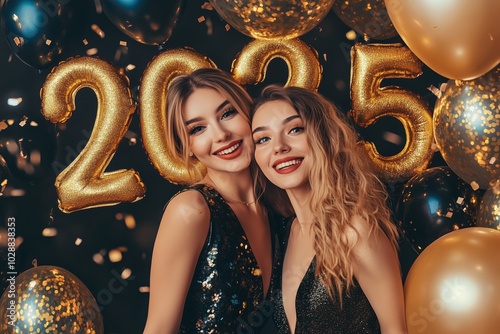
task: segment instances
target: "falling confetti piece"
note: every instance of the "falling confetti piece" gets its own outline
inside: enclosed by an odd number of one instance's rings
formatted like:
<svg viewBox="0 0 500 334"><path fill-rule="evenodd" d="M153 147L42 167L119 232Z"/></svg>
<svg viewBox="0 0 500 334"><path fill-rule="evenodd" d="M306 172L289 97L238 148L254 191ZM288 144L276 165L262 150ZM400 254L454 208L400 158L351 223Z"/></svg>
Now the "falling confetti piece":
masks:
<svg viewBox="0 0 500 334"><path fill-rule="evenodd" d="M88 45L89 44L87 40L88 39L83 39L83 43L84 45Z"/></svg>
<svg viewBox="0 0 500 334"><path fill-rule="evenodd" d="M472 181L470 184L473 190L475 191L479 189L480 188L479 184L475 181Z"/></svg>
<svg viewBox="0 0 500 334"><path fill-rule="evenodd" d="M442 94L442 91L440 90L436 87L432 85L428 87L428 90L432 92L436 97L441 98Z"/></svg>
<svg viewBox="0 0 500 334"><path fill-rule="evenodd" d="M132 270L128 268L126 268L122 271L121 276L121 278L126 280L127 279L131 276L132 272Z"/></svg>
<svg viewBox="0 0 500 334"><path fill-rule="evenodd" d="M464 198L460 197L458 197L456 203L460 205L463 204L464 200Z"/></svg>
<svg viewBox="0 0 500 334"><path fill-rule="evenodd" d="M10 106L14 106L14 107L19 105L23 100L22 97L17 97L19 98L10 98L7 100L7 104Z"/></svg>
<svg viewBox="0 0 500 334"><path fill-rule="evenodd" d="M96 24L92 24L91 27L91 28L99 37L104 38L105 36L105 34L103 30Z"/></svg>
<svg viewBox="0 0 500 334"><path fill-rule="evenodd" d="M198 19L199 24L200 23L205 21L205 17L204 16L200 16Z"/></svg>
<svg viewBox="0 0 500 334"><path fill-rule="evenodd" d="M356 32L353 30L349 30L351 31L348 31L345 35L347 39L352 41L356 40L357 36Z"/></svg>
<svg viewBox="0 0 500 334"><path fill-rule="evenodd" d="M496 157L492 157L489 161L490 162L488 163L493 165L496 161Z"/></svg>
<svg viewBox="0 0 500 334"><path fill-rule="evenodd" d="M325 52L323 55L324 60L327 61L327 55Z"/></svg>
<svg viewBox="0 0 500 334"><path fill-rule="evenodd" d="M230 25L228 24L225 25L225 30L228 31L230 30Z"/></svg>
<svg viewBox="0 0 500 334"><path fill-rule="evenodd" d="M5 121L0 121L0 131L5 129L9 126L8 125Z"/></svg>
<svg viewBox="0 0 500 334"><path fill-rule="evenodd" d="M110 260L110 261L115 263L121 261L122 259L122 253L117 249L112 249L114 250L110 250L108 256Z"/></svg>
<svg viewBox="0 0 500 334"><path fill-rule="evenodd" d="M125 41L120 41L119 44L121 46L125 46L126 47L127 46L127 42Z"/></svg>
<svg viewBox="0 0 500 334"><path fill-rule="evenodd" d="M53 227L48 227L43 229L42 234L45 237L53 237L57 235L57 229Z"/></svg>
<svg viewBox="0 0 500 334"><path fill-rule="evenodd" d="M134 216L128 214L126 215L125 216L125 221L124 219L125 224L129 230L134 229L136 226L136 222Z"/></svg>
<svg viewBox="0 0 500 334"><path fill-rule="evenodd" d="M130 71L136 68L136 66L132 64L128 64L130 65L127 65L125 69L128 71Z"/></svg>
<svg viewBox="0 0 500 334"><path fill-rule="evenodd" d="M92 49L88 49L86 52L86 53L88 56L92 56L98 53L98 49L96 48L90 48Z"/></svg>
<svg viewBox="0 0 500 334"><path fill-rule="evenodd" d="M46 45L50 46L52 42L50 39L47 39L45 43L46 43Z"/></svg>
<svg viewBox="0 0 500 334"><path fill-rule="evenodd" d="M383 133L383 138L388 142L392 143L396 145L400 145L403 141L402 137L394 133L386 131L386 132Z"/></svg>
<svg viewBox="0 0 500 334"><path fill-rule="evenodd" d="M139 286L139 291L142 293L148 293L150 290L149 286L141 286L140 288Z"/></svg>
<svg viewBox="0 0 500 334"><path fill-rule="evenodd" d="M452 218L453 214L454 213L450 211L449 210L445 216L448 218Z"/></svg>
<svg viewBox="0 0 500 334"><path fill-rule="evenodd" d="M82 243L82 239L81 238L77 238L75 241L75 245L78 246Z"/></svg>
<svg viewBox="0 0 500 334"><path fill-rule="evenodd" d="M103 264L104 262L104 258L101 254L97 253L95 254L94 254L92 258L95 263L99 264Z"/></svg>
<svg viewBox="0 0 500 334"><path fill-rule="evenodd" d="M212 10L214 9L211 3L207 2L204 2L201 7L203 9L208 10Z"/></svg>

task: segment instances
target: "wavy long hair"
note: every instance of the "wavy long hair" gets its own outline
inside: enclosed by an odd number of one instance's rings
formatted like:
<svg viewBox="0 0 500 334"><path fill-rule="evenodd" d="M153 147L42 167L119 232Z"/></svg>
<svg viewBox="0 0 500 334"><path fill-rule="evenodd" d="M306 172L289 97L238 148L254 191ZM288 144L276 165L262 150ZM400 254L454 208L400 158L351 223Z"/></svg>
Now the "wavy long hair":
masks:
<svg viewBox="0 0 500 334"><path fill-rule="evenodd" d="M179 75L173 79L168 88L166 100L167 102L167 129L168 149L176 160L184 163L189 173L192 178L201 178L200 172L195 166L196 160L190 157L188 148L189 136L182 115L182 111L187 100L196 89L203 88L210 88L215 90L227 99L236 110L239 113L250 123L250 111L252 104L252 99L245 89L235 81L229 73L219 69L211 68L202 68L194 71L187 75Z"/></svg>
<svg viewBox="0 0 500 334"><path fill-rule="evenodd" d="M281 100L291 104L305 123L305 130L310 148L311 162L308 178L311 188L310 208L313 215L312 227L314 235L314 247L316 258L316 275L323 282L332 298L337 291L340 301L344 289L348 290L353 284L353 262L352 251L355 244L347 242L346 233L353 227L352 216L358 216L368 224L370 235L377 231L381 231L390 239L396 251L398 234L397 228L391 221L391 214L386 202L387 194L384 186L373 172L366 156L361 152L356 143L359 139L358 134L343 113L338 110L333 103L317 92L297 87L285 87L270 85L265 88L255 103L252 112L252 116L261 105L269 101ZM279 213L286 216L293 215L293 209L285 191L272 185L260 171L256 176L256 188L264 191L262 195L264 201L270 205L274 204Z"/></svg>

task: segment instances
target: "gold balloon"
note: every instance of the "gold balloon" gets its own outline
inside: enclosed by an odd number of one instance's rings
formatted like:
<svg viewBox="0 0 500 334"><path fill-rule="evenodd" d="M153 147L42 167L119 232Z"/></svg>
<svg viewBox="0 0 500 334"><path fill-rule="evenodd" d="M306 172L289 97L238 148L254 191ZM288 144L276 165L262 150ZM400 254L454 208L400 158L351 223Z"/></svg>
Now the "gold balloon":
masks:
<svg viewBox="0 0 500 334"><path fill-rule="evenodd" d="M500 66L484 76L471 81L449 80L443 95L438 99L434 108L434 133L437 145L445 161L456 174L472 186L487 189L491 180L500 178L500 111L499 107L500 95L499 81L500 75Z"/></svg>
<svg viewBox="0 0 500 334"><path fill-rule="evenodd" d="M262 82L265 78L268 65L274 58L281 58L287 64L289 73L285 86L297 86L313 90L317 89L321 81L322 73L322 67L317 56L317 51L299 39L294 39L290 40L277 40L271 41L255 40L246 45L236 57L233 62L231 71L236 81L242 85L254 85Z"/></svg>
<svg viewBox="0 0 500 334"><path fill-rule="evenodd" d="M500 334L500 256L500 232L489 228L477 227L470 227L451 232L441 237L429 245L417 258L410 269L404 286L406 317L409 334L469 334L473 333L490 334Z"/></svg>
<svg viewBox="0 0 500 334"><path fill-rule="evenodd" d="M425 100L416 94L398 87L381 87L382 80L388 78L404 78L411 79L420 76L422 64L409 49L398 44L374 44L368 45L356 44L351 50L351 96L352 106L351 115L356 123L363 127L367 127L383 117L394 117L402 123L406 134L406 142L402 151L393 156L383 156L378 153L374 144L370 142L360 141L359 145L364 148L376 172L380 178L390 181L401 181L409 178L416 173L426 169L434 153L431 147L433 142L432 131L432 119L429 108Z"/></svg>
<svg viewBox="0 0 500 334"><path fill-rule="evenodd" d="M425 1L403 0L384 0L391 20L402 39L415 54L420 59L435 72L450 79L470 80L483 75L494 68L500 61L500 24L498 24L498 15L500 11L500 1L483 0Z"/></svg>
<svg viewBox="0 0 500 334"><path fill-rule="evenodd" d="M353 29L358 33L364 36L365 40L367 40L371 38L380 40L394 37L398 35L388 15L384 0L338 0L334 2L332 9L339 18L348 26Z"/></svg>
<svg viewBox="0 0 500 334"><path fill-rule="evenodd" d="M7 288L0 299L0 332L6 334L21 333L21 334L44 333L104 334L103 321L96 301L91 293L87 288L76 276L64 269L53 266L38 266L25 271L15 278L15 284L13 281Z"/></svg>
<svg viewBox="0 0 500 334"><path fill-rule="evenodd" d="M490 187L484 194L481 201L477 217L477 226L483 227L487 227L495 229L500 231L500 179L497 179L490 182Z"/></svg>
<svg viewBox="0 0 500 334"><path fill-rule="evenodd" d="M292 0L210 0L210 2L221 17L240 32L256 39L290 39L298 37L308 32L321 22L328 13L333 4L334 0L320 0L314 1Z"/></svg>
<svg viewBox="0 0 500 334"><path fill-rule="evenodd" d="M189 48L176 48L164 52L155 57L149 64L141 79L141 83L139 95L140 125L144 147L153 166L163 177L172 183L190 184L200 179L206 172L206 167L199 162L195 165L196 172L192 175L199 175L195 180L191 177L183 161L177 161L167 147L167 125L166 94L171 80L176 76L182 74L188 74L199 68L216 68L215 62Z"/></svg>
<svg viewBox="0 0 500 334"><path fill-rule="evenodd" d="M87 144L74 161L57 176L55 184L58 192L59 200L59 207L64 213L94 207L113 205L122 202L133 202L142 198L146 191L138 173L132 169L104 172L115 152L131 121L131 117L135 110L135 105L132 99L128 79L123 72L106 61L91 57L76 57L61 63L51 71L41 89L42 108L41 112L49 120L54 123L63 122L70 118L75 108L75 97L79 90L86 87L90 88L97 94L98 108L93 130Z"/></svg>

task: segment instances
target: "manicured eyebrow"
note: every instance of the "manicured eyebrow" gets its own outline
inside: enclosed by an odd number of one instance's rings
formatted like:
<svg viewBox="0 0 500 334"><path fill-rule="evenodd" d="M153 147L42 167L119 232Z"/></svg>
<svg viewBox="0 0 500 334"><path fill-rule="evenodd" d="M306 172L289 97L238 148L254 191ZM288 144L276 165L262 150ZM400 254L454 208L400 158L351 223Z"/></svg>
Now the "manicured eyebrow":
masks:
<svg viewBox="0 0 500 334"><path fill-rule="evenodd" d="M229 102L228 100L224 100L215 110L215 113L217 113L226 106ZM185 123L186 126L193 123L200 121L204 118L201 117L195 117L195 118L188 120Z"/></svg>
<svg viewBox="0 0 500 334"><path fill-rule="evenodd" d="M293 115L289 117L288 117L282 121L282 125L285 125L297 118L301 118L300 115L296 114L298 115ZM252 134L255 134L256 132L263 131L269 128L268 126L262 126L255 128L252 132Z"/></svg>

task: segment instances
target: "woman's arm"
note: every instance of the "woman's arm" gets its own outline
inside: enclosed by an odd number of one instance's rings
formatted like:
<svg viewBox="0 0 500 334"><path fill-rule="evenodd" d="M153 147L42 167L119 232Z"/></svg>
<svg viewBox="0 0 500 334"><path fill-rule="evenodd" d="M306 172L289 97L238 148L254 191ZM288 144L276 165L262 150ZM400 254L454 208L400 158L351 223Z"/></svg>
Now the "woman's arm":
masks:
<svg viewBox="0 0 500 334"><path fill-rule="evenodd" d="M198 258L205 241L209 228L210 212L201 194L196 191L186 191L173 198L169 203L163 215L155 241L152 258L150 284L150 294L148 314L144 334L154 334L177 333L180 325L186 296L191 282Z"/></svg>
<svg viewBox="0 0 500 334"><path fill-rule="evenodd" d="M356 258L356 264L354 268L354 274L376 314L380 324L382 334L398 334L407 333L405 317L404 296L400 267L396 251L386 235L382 231L377 230L368 237L369 228L366 222L357 216L354 220L354 226L357 231L357 242L353 250Z"/></svg>

